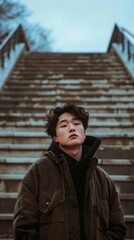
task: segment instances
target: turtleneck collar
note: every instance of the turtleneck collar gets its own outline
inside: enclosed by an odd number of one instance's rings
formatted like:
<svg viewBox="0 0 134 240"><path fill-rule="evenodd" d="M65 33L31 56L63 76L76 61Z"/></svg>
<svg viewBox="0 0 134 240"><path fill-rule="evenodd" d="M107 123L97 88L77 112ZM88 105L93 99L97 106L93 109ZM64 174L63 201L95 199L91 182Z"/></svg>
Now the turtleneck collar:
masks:
<svg viewBox="0 0 134 240"><path fill-rule="evenodd" d="M48 149L48 151L52 151L56 156L62 155L62 153L65 157L68 163L70 168L78 168L83 166L84 168L88 166L89 165L97 165L97 159L96 161L92 161L89 159L93 158L93 157L99 146L101 142L101 140L95 137L91 136L87 136L83 144L82 149L82 157L80 161L75 160L75 159L63 151L58 145L55 141L53 141Z"/></svg>

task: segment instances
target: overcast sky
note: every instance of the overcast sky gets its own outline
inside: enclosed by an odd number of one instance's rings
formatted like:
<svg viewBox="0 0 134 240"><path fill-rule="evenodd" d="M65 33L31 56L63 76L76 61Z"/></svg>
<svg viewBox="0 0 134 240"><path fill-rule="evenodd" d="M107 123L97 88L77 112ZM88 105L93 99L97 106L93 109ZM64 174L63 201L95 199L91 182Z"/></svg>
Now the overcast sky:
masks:
<svg viewBox="0 0 134 240"><path fill-rule="evenodd" d="M44 27L52 30L51 36L54 41L53 44L53 51L64 52L102 52L106 51L108 46L115 23L117 23L120 27L124 27L134 34L134 0L110 0L112 1L104 0L21 0L33 13L29 19L32 22L37 22Z"/></svg>

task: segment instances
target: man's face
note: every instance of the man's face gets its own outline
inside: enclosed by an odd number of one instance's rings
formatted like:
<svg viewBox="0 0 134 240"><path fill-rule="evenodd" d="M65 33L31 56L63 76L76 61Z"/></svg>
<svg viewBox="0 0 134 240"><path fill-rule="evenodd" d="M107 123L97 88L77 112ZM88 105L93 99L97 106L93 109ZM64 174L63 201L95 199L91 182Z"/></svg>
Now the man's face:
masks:
<svg viewBox="0 0 134 240"><path fill-rule="evenodd" d="M84 141L86 136L84 128L82 122L76 118L73 114L69 113L62 113L64 114L60 115L56 128L56 135L54 138L55 141L59 143L60 146L64 148L68 147L81 146Z"/></svg>

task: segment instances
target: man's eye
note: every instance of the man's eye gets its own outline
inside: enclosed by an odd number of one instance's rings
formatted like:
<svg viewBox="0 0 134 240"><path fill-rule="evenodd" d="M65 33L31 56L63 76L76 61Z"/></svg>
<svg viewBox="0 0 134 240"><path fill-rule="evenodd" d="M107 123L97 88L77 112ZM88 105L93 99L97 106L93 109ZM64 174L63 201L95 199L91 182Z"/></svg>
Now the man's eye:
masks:
<svg viewBox="0 0 134 240"><path fill-rule="evenodd" d="M75 122L74 125L79 125L81 123L79 122Z"/></svg>
<svg viewBox="0 0 134 240"><path fill-rule="evenodd" d="M63 128L67 126L66 124L62 125L61 124L61 128Z"/></svg>

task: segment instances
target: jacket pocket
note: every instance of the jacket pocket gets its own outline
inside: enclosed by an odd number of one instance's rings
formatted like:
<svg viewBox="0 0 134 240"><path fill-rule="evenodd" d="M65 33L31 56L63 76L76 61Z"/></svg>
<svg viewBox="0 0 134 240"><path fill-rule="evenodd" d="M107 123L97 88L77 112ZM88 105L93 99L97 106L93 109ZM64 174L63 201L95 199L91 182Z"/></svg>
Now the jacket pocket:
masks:
<svg viewBox="0 0 134 240"><path fill-rule="evenodd" d="M40 193L39 202L39 207L40 215L43 220L44 223L44 221L49 222L62 222L64 221L63 204L64 201L63 196L61 191L45 191Z"/></svg>
<svg viewBox="0 0 134 240"><path fill-rule="evenodd" d="M106 239L105 235L108 229L109 221L109 210L107 204L107 202L106 201L102 199L102 201L100 198L99 202L99 206L96 207L96 220L95 224L97 227L96 235L96 239L102 240Z"/></svg>
<svg viewBox="0 0 134 240"><path fill-rule="evenodd" d="M94 232L92 229L93 233L93 239L95 239L104 240L105 238L105 234L108 228L109 216L109 211L107 206L107 202L106 201L102 199L102 201L100 198L99 203L99 205L98 206L94 206L94 210L93 214L94 218Z"/></svg>

